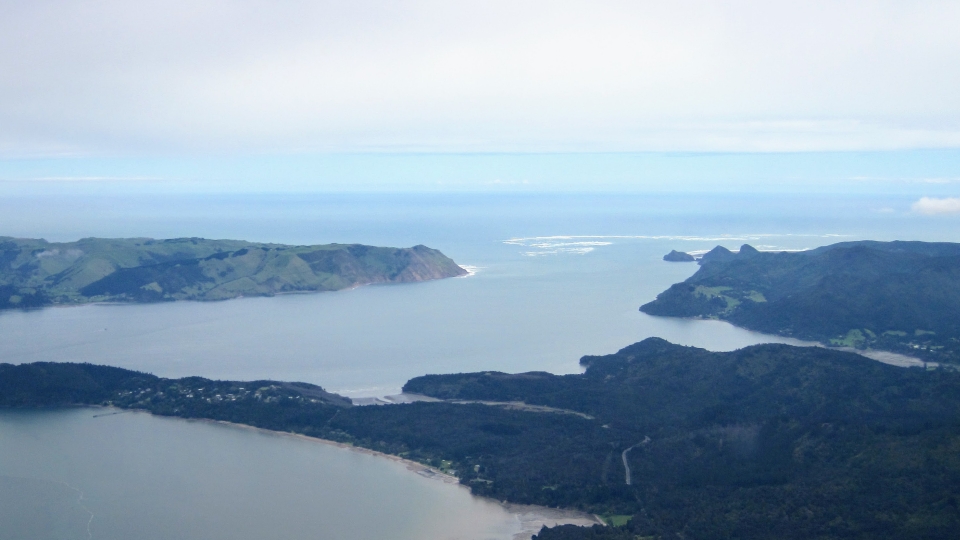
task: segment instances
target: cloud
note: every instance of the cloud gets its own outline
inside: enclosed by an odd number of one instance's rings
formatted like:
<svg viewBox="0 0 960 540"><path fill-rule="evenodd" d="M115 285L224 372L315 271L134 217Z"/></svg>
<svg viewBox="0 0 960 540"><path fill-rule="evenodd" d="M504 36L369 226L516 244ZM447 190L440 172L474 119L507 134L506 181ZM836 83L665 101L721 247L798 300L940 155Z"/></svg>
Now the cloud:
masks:
<svg viewBox="0 0 960 540"><path fill-rule="evenodd" d="M769 2L760 0L651 2L529 1L446 2L437 0L383 1L203 0L104 0L92 3L67 0L5 1L0 31L0 150L8 155L83 153L364 151L368 150L515 151L728 150L732 151L849 150L960 146L960 69L960 39L953 22L960 19L960 2Z"/></svg>
<svg viewBox="0 0 960 540"><path fill-rule="evenodd" d="M175 180L157 176L96 176L90 175L78 176L74 175L68 176L21 176L5 177L0 174L0 183L5 184L20 184L43 183L68 184L92 184L101 183L105 184L116 183L130 184L131 183L145 183L174 182Z"/></svg>
<svg viewBox="0 0 960 540"><path fill-rule="evenodd" d="M960 214L960 198L938 198L924 197L912 204L911 209L915 212L927 215L952 214Z"/></svg>
<svg viewBox="0 0 960 540"><path fill-rule="evenodd" d="M883 177L861 176L850 177L850 180L858 182L876 182L920 184L950 184L960 182L960 178L936 177L917 178L907 177Z"/></svg>

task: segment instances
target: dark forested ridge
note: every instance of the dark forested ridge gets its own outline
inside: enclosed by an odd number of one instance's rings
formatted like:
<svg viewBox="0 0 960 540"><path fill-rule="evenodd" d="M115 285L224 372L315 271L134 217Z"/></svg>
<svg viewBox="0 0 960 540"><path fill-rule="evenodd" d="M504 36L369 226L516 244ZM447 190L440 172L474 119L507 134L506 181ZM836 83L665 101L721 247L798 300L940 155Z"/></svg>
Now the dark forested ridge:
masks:
<svg viewBox="0 0 960 540"><path fill-rule="evenodd" d="M0 237L0 309L40 307L44 305L107 301L151 302L169 300L215 300L247 296L262 296L286 292L338 290L364 284L413 282L463 275L467 272L440 252L421 245L403 249L341 244L294 246L196 238L157 240L144 238L122 239L89 238L67 243L51 243L41 240Z"/></svg>
<svg viewBox="0 0 960 540"><path fill-rule="evenodd" d="M408 382L404 390L446 399L515 402L544 406L537 411L485 405L432 402L357 408L313 385L264 381L242 383L192 378L172 380L115 368L73 364L0 365L0 403L9 406L80 404L110 404L168 415L218 419L326 438L404 456L454 474L475 493L513 502L577 508L630 521L624 526L592 529L563 527L541 531L540 539L593 538L954 538L960 524L960 373L944 370L901 369L833 350L762 344L729 353L713 353L652 338L610 355L582 358L586 373L579 375L481 373L419 377ZM581 416L552 411L545 407L581 412ZM625 462L630 466L631 484L627 486Z"/></svg>
<svg viewBox="0 0 960 540"><path fill-rule="evenodd" d="M633 515L627 526L588 530L571 527L543 531L541 538L714 538L950 538L960 521L960 373L897 368L839 351L764 344L725 354L676 346L653 337L608 356L583 358L586 374L561 376L538 373L511 375L494 372L415 378L404 390L446 399L516 401L584 412L596 418L606 449L586 450L569 464L530 462L530 467L573 468L589 480L578 484L576 506L599 513ZM632 485L625 485L624 450L631 470Z"/></svg>
<svg viewBox="0 0 960 540"><path fill-rule="evenodd" d="M702 257L700 270L686 281L674 285L640 308L645 313L662 316L719 318L757 331L818 341L829 345L886 350L915 356L934 361L960 363L960 243L880 242L863 241L841 243L803 252L789 253L760 252L745 244L737 254L719 246Z"/></svg>
<svg viewBox="0 0 960 540"><path fill-rule="evenodd" d="M325 391L317 385L263 380L246 382L213 380L197 377L170 379L120 368L83 364L41 362L21 365L0 364L0 406L9 407L89 405L109 405L124 408L145 410L160 415L222 420L248 424L269 429L289 431L291 426L301 426L325 421L341 409L352 405L349 399Z"/></svg>

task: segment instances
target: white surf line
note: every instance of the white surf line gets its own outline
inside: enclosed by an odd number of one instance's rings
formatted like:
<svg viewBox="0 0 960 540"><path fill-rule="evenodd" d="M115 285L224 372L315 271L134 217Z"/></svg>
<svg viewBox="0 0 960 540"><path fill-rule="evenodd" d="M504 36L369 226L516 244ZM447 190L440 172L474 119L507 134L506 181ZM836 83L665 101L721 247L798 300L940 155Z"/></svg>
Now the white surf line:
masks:
<svg viewBox="0 0 960 540"><path fill-rule="evenodd" d="M564 235L521 237L515 237L502 241L507 244L525 245L531 241L586 240L621 239L677 240L682 241L731 241L760 240L766 238L791 237L804 238L839 238L851 235L829 233L825 234L761 233L754 234L717 235L709 236L687 235Z"/></svg>
<svg viewBox="0 0 960 540"><path fill-rule="evenodd" d="M622 453L622 460L625 470L625 485L632 485L631 472L628 462L628 453L633 449L638 446L644 445L650 442L649 436L645 436L644 440L626 449Z"/></svg>
<svg viewBox="0 0 960 540"><path fill-rule="evenodd" d="M94 514L82 503L83 499L83 492L64 481L61 481L60 483L72 490L76 491L78 494L78 498L77 502L78 506L88 513L90 517L87 523L86 528L88 539L92 539L92 534L91 525L94 518Z"/></svg>
<svg viewBox="0 0 960 540"><path fill-rule="evenodd" d="M776 238L838 238L851 235L832 234L798 234L761 233L755 234L700 236L674 235L565 235L522 237L515 237L502 241L503 244L520 246L537 250L521 252L522 255L531 257L548 255L569 254L585 255L596 248L611 245L615 242L607 240L638 239L706 242L751 242L755 243ZM798 252L807 251L812 248L781 248L768 244L755 246L758 251L767 252ZM709 250L699 250L695 252L687 252L693 254L702 254Z"/></svg>
<svg viewBox="0 0 960 540"><path fill-rule="evenodd" d="M468 273L461 276L455 276L459 278L464 278L471 277L477 274L479 270L483 269L483 267L468 265L458 265Z"/></svg>

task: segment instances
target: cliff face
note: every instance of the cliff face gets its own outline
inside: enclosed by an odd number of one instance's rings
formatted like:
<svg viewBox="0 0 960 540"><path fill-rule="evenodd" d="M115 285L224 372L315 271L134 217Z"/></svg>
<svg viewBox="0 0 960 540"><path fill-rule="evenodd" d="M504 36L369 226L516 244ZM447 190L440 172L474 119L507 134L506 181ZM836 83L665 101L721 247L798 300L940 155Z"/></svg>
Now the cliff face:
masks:
<svg viewBox="0 0 960 540"><path fill-rule="evenodd" d="M220 300L242 296L261 296L287 292L338 290L367 284L414 282L465 275L466 271L439 251L420 245L410 248L392 248L341 244L298 246L189 238L164 240L142 239L85 239L69 243L49 243L43 240L0 238L0 308L33 307L45 305L108 301Z"/></svg>
<svg viewBox="0 0 960 540"><path fill-rule="evenodd" d="M439 251L422 245L418 245L405 251L403 256L406 261L406 267L391 281L396 282L415 282L462 276L467 274L466 270L458 266L455 262L444 255Z"/></svg>

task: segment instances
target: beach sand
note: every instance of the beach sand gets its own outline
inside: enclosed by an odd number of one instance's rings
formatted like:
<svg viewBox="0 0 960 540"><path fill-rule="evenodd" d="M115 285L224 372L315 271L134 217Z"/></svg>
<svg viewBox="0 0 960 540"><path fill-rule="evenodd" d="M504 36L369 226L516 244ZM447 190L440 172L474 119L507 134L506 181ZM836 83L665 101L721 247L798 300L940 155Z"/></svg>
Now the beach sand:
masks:
<svg viewBox="0 0 960 540"><path fill-rule="evenodd" d="M521 530L513 535L512 540L528 540L544 526L550 527L558 525L569 524L587 526L604 523L596 516L588 513L570 509L551 508L542 506L514 504L485 498L501 506L509 513L514 515ZM208 422L267 433L272 435L287 436L386 459L403 466L408 470L426 478L455 486L461 489L470 490L467 486L460 484L458 478L426 465L394 455L384 453L344 443L287 432L281 432L230 422L205 419L182 419L190 421Z"/></svg>
<svg viewBox="0 0 960 540"><path fill-rule="evenodd" d="M599 518L591 514L574 510L564 509L558 509L532 505L522 505L506 503L500 503L506 510L516 516L521 526L521 531L513 536L513 540L530 540L531 536L540 532L543 526L552 527L558 525L570 524L581 526L589 526L597 524L603 524Z"/></svg>

